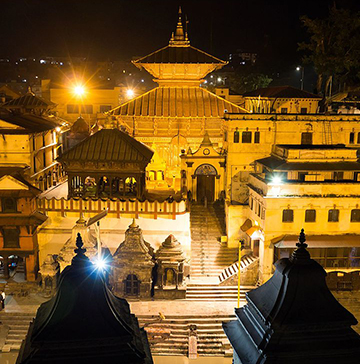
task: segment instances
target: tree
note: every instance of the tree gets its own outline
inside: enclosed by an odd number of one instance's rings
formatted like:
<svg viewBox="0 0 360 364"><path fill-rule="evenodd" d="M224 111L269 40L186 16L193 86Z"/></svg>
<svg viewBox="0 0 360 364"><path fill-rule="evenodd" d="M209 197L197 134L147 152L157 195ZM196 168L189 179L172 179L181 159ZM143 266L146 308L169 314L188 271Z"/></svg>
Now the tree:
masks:
<svg viewBox="0 0 360 364"><path fill-rule="evenodd" d="M327 94L330 83L333 82L349 86L356 84L360 81L360 13L352 12L349 10L337 9L335 5L330 9L327 19L311 19L306 16L301 17L301 20L310 35L310 40L308 43L304 42L299 44L299 50L303 50L307 53L303 59L304 63L312 63L315 67L318 75L317 86L317 92Z"/></svg>

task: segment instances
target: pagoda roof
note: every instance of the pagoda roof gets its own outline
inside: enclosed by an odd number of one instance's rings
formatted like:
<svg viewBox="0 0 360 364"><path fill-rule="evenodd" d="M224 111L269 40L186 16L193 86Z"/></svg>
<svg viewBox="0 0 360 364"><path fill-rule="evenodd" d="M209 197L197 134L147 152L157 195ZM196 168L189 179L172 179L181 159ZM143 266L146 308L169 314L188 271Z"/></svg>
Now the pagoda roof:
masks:
<svg viewBox="0 0 360 364"><path fill-rule="evenodd" d="M29 92L24 95L17 98L11 100L1 105L4 108L12 109L19 108L35 108L46 109L50 107L54 107L56 104L50 101L44 100L44 99L37 96L31 92Z"/></svg>
<svg viewBox="0 0 360 364"><path fill-rule="evenodd" d="M244 93L242 97L256 97L279 98L292 98L317 99L321 100L322 98L321 96L302 90L289 86L278 86L274 87L261 88L251 91Z"/></svg>
<svg viewBox="0 0 360 364"><path fill-rule="evenodd" d="M166 63L179 63L192 64L196 63L211 64L217 64L226 65L227 62L213 56L190 45L181 47L177 46L168 45L150 54L132 62L136 65L138 64L153 63L157 63L161 64Z"/></svg>
<svg viewBox="0 0 360 364"><path fill-rule="evenodd" d="M90 136L62 154L58 159L61 161L92 161L94 160L102 162L117 162L121 161L128 162L149 162L153 156L153 151L145 145L118 129L103 129Z"/></svg>
<svg viewBox="0 0 360 364"><path fill-rule="evenodd" d="M42 362L78 364L90 364L111 362L132 363L152 363L145 330L141 329L135 316L131 314L129 306L126 300L114 296L107 286L102 271L97 269L85 254L80 234L78 233L76 254L71 265L66 267L60 276L58 289L56 295L50 300L42 304L38 310L34 321L30 326L27 338L23 343L17 363L22 364L29 364Z"/></svg>
<svg viewBox="0 0 360 364"><path fill-rule="evenodd" d="M130 100L111 110L107 113L108 115L131 116L164 117L211 117L222 118L226 112L231 113L247 113L248 111L225 99L216 95L201 87L174 86L174 87L163 86L155 88L134 99Z"/></svg>
<svg viewBox="0 0 360 364"><path fill-rule="evenodd" d="M13 114L9 112L0 112L0 120L4 121L15 126L15 128L9 126L9 128L4 127L0 127L0 134L22 134L37 133L46 131L51 130L62 124L54 117L50 117L42 116L30 113L18 114Z"/></svg>

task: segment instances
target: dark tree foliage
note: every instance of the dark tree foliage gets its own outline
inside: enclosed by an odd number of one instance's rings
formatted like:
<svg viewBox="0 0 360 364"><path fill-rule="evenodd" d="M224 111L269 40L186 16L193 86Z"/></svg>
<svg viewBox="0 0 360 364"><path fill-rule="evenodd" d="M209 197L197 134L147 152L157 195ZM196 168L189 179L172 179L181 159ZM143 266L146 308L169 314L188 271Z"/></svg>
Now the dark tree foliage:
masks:
<svg viewBox="0 0 360 364"><path fill-rule="evenodd" d="M311 19L306 16L300 17L303 25L307 30L310 35L310 40L308 43L304 42L299 44L299 50L305 51L306 54L303 59L304 63L314 64L318 75L317 86L317 92L327 95L329 91L330 84L345 88L359 84L360 80L360 13L344 9L337 9L335 5L329 11L329 15L323 19Z"/></svg>

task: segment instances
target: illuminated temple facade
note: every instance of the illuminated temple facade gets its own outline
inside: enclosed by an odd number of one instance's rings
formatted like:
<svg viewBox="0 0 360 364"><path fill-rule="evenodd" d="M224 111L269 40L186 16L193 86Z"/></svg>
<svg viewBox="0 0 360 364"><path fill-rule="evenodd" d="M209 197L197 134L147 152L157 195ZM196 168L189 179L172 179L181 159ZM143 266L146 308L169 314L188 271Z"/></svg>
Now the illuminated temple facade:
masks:
<svg viewBox="0 0 360 364"><path fill-rule="evenodd" d="M246 111L240 107L208 91L200 86L206 75L223 67L227 63L190 45L187 33L183 29L180 11L176 32L172 34L169 45L133 62L136 67L144 69L154 76L154 81L158 83L158 87L109 111L109 121L120 128L128 131L128 133L154 149L155 155L147 170L150 171L148 187L180 190L181 173L181 164L180 155L182 151L197 150L207 131L214 146L221 149L225 130L224 114L229 113L241 113ZM159 172L159 166L165 166L165 170ZM162 178L165 182L159 184Z"/></svg>

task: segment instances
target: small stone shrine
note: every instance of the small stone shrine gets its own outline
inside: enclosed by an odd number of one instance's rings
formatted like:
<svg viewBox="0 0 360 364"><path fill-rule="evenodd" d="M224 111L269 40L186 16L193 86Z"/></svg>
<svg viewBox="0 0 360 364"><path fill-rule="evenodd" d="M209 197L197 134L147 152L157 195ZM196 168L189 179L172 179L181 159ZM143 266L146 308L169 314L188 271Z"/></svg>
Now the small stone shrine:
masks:
<svg viewBox="0 0 360 364"><path fill-rule="evenodd" d="M359 364L360 352L360 336L350 327L357 324L356 318L336 300L328 288L325 281L326 273L319 263L310 258L305 241L305 235L302 229L297 247L290 258L282 258L275 264L276 270L271 279L258 288L246 294L248 303L244 307L234 309L237 319L223 324L223 328L233 347L235 364L326 364Z"/></svg>
<svg viewBox="0 0 360 364"><path fill-rule="evenodd" d="M65 268L60 277L57 294L50 300L42 304L38 310L35 319L30 325L27 338L23 341L16 364L38 364L42 363L63 364L88 364L111 363L134 364L152 364L152 359L145 329L140 329L137 319L130 311L129 306L126 300L114 296L105 283L102 271L97 269L85 254L80 234L78 233L76 254L72 260L71 265Z"/></svg>
<svg viewBox="0 0 360 364"><path fill-rule="evenodd" d="M186 257L181 245L173 235L169 235L159 248L155 254L155 258L158 266L157 269L157 284L155 287L155 298L176 299L185 299L186 295L186 288L185 277L189 267L186 262Z"/></svg>
<svg viewBox="0 0 360 364"><path fill-rule="evenodd" d="M45 297L49 297L53 295L56 290L57 286L57 282L60 271L59 263L55 259L54 255L48 254L45 259L43 263L39 272L41 276L42 286L42 292Z"/></svg>
<svg viewBox="0 0 360 364"><path fill-rule="evenodd" d="M84 247L87 251L87 256L92 260L97 254L97 242L95 236L91 233L90 228L86 225L86 221L82 215L73 228L71 237L67 240L61 249L59 254L57 260L60 265L60 271L62 272L66 266L70 265L73 257L74 257L74 250L76 247L76 240L79 233L82 237Z"/></svg>
<svg viewBox="0 0 360 364"><path fill-rule="evenodd" d="M152 278L153 268L155 266L154 257L154 251L150 244L144 241L142 231L136 223L135 218L125 233L125 239L117 249L113 256L112 269L110 277L110 283L113 287L113 291L118 297L141 298L150 298L153 280Z"/></svg>

